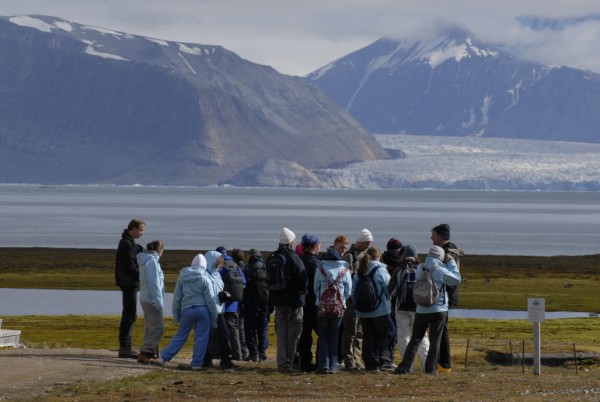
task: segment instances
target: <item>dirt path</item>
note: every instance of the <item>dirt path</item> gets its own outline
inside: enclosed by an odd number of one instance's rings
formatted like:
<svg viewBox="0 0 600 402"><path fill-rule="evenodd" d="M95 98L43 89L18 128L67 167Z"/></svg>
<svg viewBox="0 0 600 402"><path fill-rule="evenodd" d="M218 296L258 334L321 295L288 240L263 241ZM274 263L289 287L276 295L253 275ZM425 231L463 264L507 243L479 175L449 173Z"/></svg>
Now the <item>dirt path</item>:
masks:
<svg viewBox="0 0 600 402"><path fill-rule="evenodd" d="M122 377L139 375L155 368L154 367L141 365L132 359L118 359L116 351L75 349L0 349L0 400L9 400L17 398L26 400L42 394L53 386L66 384L81 381L98 381L102 382Z"/></svg>

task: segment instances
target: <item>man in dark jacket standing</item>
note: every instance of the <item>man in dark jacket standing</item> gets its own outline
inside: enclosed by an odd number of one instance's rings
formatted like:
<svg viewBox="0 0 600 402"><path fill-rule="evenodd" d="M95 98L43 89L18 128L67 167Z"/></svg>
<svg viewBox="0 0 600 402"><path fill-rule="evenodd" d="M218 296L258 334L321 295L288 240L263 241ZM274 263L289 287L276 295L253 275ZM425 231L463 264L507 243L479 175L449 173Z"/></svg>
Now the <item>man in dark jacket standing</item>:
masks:
<svg viewBox="0 0 600 402"><path fill-rule="evenodd" d="M300 258L294 251L295 234L290 229L283 227L279 235L279 247L269 258L267 262L267 269L269 278L270 298L270 304L275 307L275 328L277 339L277 364L279 372L291 372L297 346L302 329L303 319L303 306L305 302L305 296L307 289L307 277L304 265Z"/></svg>
<svg viewBox="0 0 600 402"><path fill-rule="evenodd" d="M463 251L458 248L454 243L450 242L450 225L443 223L432 228L431 239L434 246L442 247L446 255L451 255L456 263L458 269L460 269L459 257L463 255ZM441 338L437 371L449 373L451 370L451 357L450 342L448 330L448 317L447 314ZM459 304L459 288L460 284L453 286L447 286L448 300L449 309Z"/></svg>
<svg viewBox="0 0 600 402"><path fill-rule="evenodd" d="M145 227L145 222L137 218L133 218L129 223L128 227L123 231L116 255L115 280L122 292L122 300L123 306L119 334L119 342L120 346L119 350L118 357L123 358L133 358L137 359L139 354L133 347L133 329L137 316L137 292L139 289L139 268L136 255L143 250L142 246L136 244L135 240L141 238L144 233Z"/></svg>

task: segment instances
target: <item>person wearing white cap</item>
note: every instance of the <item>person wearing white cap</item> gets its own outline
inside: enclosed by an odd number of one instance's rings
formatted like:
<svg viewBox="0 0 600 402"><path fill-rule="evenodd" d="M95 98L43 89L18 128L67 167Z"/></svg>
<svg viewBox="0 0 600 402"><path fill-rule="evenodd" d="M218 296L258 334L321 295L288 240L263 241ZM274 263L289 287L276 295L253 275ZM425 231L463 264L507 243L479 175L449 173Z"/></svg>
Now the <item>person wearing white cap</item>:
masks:
<svg viewBox="0 0 600 402"><path fill-rule="evenodd" d="M291 372L297 346L302 329L303 319L303 306L305 302L305 296L307 289L307 276L302 260L294 251L294 241L296 237L293 231L285 227L280 230L278 239L279 243L279 248L268 257L267 268L269 284L270 304L275 307L275 328L277 340L277 364L279 372Z"/></svg>
<svg viewBox="0 0 600 402"><path fill-rule="evenodd" d="M353 302L349 298L342 322L342 341L341 350L343 361L345 366L345 370L357 370L361 368L360 360L362 352L362 329L360 321L356 316ZM360 258L364 252L368 249L373 241L373 236L369 229L366 228L361 230L353 244L344 255L343 259L349 263L353 275L358 269Z"/></svg>

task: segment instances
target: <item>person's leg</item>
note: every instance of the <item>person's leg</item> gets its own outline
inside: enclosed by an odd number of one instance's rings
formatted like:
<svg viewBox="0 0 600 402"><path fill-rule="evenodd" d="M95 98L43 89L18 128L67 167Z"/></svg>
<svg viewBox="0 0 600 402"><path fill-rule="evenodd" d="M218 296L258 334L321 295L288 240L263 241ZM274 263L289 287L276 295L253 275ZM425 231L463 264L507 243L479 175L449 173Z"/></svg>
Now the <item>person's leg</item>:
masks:
<svg viewBox="0 0 600 402"><path fill-rule="evenodd" d="M275 307L275 328L277 343L277 355L276 359L278 368L281 370L291 370L293 355L288 357L287 353L288 325L288 319L289 309L285 307Z"/></svg>
<svg viewBox="0 0 600 402"><path fill-rule="evenodd" d="M413 365L414 359L421 342L426 333L429 324L428 315L430 314L416 314L411 337L404 354L401 362L396 369L396 373L409 373Z"/></svg>
<svg viewBox="0 0 600 402"><path fill-rule="evenodd" d="M239 326L239 318L237 312L227 312L224 314L228 332L228 342L231 350L231 354L232 360L241 361L242 359L241 345L240 341Z"/></svg>
<svg viewBox="0 0 600 402"><path fill-rule="evenodd" d="M125 351L133 349L133 330L135 322L137 318L137 290L134 288L122 288L122 313L119 331L119 339L120 349Z"/></svg>
<svg viewBox="0 0 600 402"><path fill-rule="evenodd" d="M164 325L163 312L156 309L155 307L148 303L142 302L141 304L144 314L144 325L145 327L143 343L140 352L145 354L149 357L153 355L159 345L164 333Z"/></svg>
<svg viewBox="0 0 600 402"><path fill-rule="evenodd" d="M353 308L350 308L351 303L348 299L348 306L350 307L345 310L342 322L343 327L342 334L342 345L341 352L343 361L347 370L355 368L357 363L355 360L354 351L354 344L357 333L357 327L359 321L355 315Z"/></svg>
<svg viewBox="0 0 600 402"><path fill-rule="evenodd" d="M259 353L257 341L258 316L257 307L254 305L248 305L244 307L244 327L246 344L249 352L249 357L259 356Z"/></svg>
<svg viewBox="0 0 600 402"><path fill-rule="evenodd" d="M443 329L441 336L439 351L439 359L438 361L441 367L446 369L450 369L452 365L451 362L451 358L450 341L448 329L448 316L446 316Z"/></svg>
<svg viewBox="0 0 600 402"><path fill-rule="evenodd" d="M217 329L219 344L219 350L220 366L224 368L229 368L233 367L231 355L231 349L229 343L229 333L227 325L224 314L219 314L217 322L218 327Z"/></svg>
<svg viewBox="0 0 600 402"><path fill-rule="evenodd" d="M327 336L328 345L327 349L329 358L329 368L331 372L336 373L338 364L338 348L339 332L341 324L342 318L330 320Z"/></svg>
<svg viewBox="0 0 600 402"><path fill-rule="evenodd" d="M239 305L238 312L238 320L239 336L241 352L242 359L247 359L249 355L249 351L245 337L245 330L244 311L245 307L243 303L239 301L238 307Z"/></svg>
<svg viewBox="0 0 600 402"><path fill-rule="evenodd" d="M329 344L330 346L329 338L331 335L329 331L329 320L322 318L318 318L318 335L319 333L317 344L318 342L317 353L317 371L320 372L330 367L330 363L329 359L330 357ZM337 341L336 343L336 350L337 348ZM337 360L336 363L337 366Z"/></svg>
<svg viewBox="0 0 600 402"><path fill-rule="evenodd" d="M429 331L430 345L425 365L425 373L430 374L436 374L437 370L437 364L439 357L439 349L442 338L442 334L444 329L444 325L447 317L447 312L443 312L441 313L437 313L429 314L430 318L429 323Z"/></svg>
<svg viewBox="0 0 600 402"><path fill-rule="evenodd" d="M397 341L396 331L395 314L392 318L392 314L388 314L387 337L387 346L388 356L391 364L393 363L395 354L395 348Z"/></svg>
<svg viewBox="0 0 600 402"><path fill-rule="evenodd" d="M360 318L363 333L362 354L362 358L364 362L365 366L365 370L370 371L376 370L378 367L378 363L375 356L375 341L374 343L375 331L374 326L372 318Z"/></svg>
<svg viewBox="0 0 600 402"><path fill-rule="evenodd" d="M360 320L355 316L355 336L352 342L352 352L355 364L358 369L362 368L361 361L362 352L363 334L362 324Z"/></svg>
<svg viewBox="0 0 600 402"><path fill-rule="evenodd" d="M172 338L167 347L160 352L160 356L165 362L169 361L181 350L188 338L189 334L195 323L195 318L191 308L187 308L182 311L178 329L176 333Z"/></svg>
<svg viewBox="0 0 600 402"><path fill-rule="evenodd" d="M257 323L258 325L257 331L258 341L259 357L261 361L267 360L266 352L268 348L269 344L268 334L269 322L269 305L265 305L260 307L258 311Z"/></svg>
<svg viewBox="0 0 600 402"><path fill-rule="evenodd" d="M207 306L196 306L189 309L193 310L194 328L194 341L192 361L191 366L194 367L200 367L203 365L204 359L208 346L209 337L211 329L211 320L209 311Z"/></svg>
<svg viewBox="0 0 600 402"><path fill-rule="evenodd" d="M290 367L296 353L297 347L298 342L302 331L303 317L303 310L302 305L298 307L289 309L288 334L286 349L286 352L289 357L290 361Z"/></svg>
<svg viewBox="0 0 600 402"><path fill-rule="evenodd" d="M313 317L316 313L314 306L303 306L304 314L301 334L297 345L300 361L300 369L305 372L313 371L315 367L312 361L313 357L312 348L313 340L312 336L313 326Z"/></svg>
<svg viewBox="0 0 600 402"><path fill-rule="evenodd" d="M374 348L377 352L377 355L375 360L379 368L385 368L390 369L392 363L389 351L389 333L390 317L388 313L385 316L375 317L371 320L372 324Z"/></svg>

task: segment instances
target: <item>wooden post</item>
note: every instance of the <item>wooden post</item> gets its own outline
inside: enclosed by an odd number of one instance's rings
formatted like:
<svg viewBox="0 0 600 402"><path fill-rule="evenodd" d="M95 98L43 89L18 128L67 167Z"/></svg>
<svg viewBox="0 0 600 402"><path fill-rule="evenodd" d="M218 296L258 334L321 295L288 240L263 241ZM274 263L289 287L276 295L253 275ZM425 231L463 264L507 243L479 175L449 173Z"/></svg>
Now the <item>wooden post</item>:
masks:
<svg viewBox="0 0 600 402"><path fill-rule="evenodd" d="M574 355L575 369L577 375L578 373L578 364L577 359L576 346L574 342L573 344L573 351Z"/></svg>
<svg viewBox="0 0 600 402"><path fill-rule="evenodd" d="M466 368L467 366L468 357L469 345L469 337L467 340L466 350L465 359L464 367Z"/></svg>

